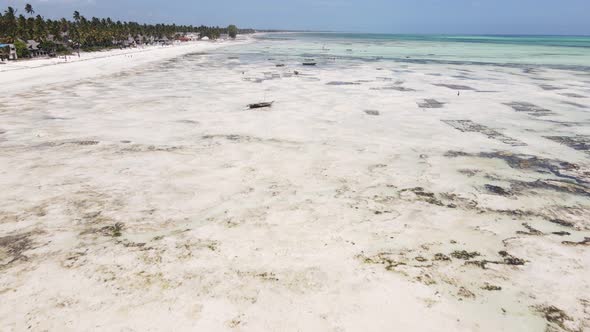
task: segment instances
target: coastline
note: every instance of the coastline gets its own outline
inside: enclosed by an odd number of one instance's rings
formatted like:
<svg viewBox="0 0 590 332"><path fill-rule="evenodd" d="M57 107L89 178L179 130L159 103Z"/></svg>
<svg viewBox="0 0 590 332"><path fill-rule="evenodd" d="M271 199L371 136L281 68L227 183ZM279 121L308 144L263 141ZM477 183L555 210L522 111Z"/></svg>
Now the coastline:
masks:
<svg viewBox="0 0 590 332"><path fill-rule="evenodd" d="M67 62L63 58L47 58L24 60L14 62L10 61L0 66L0 83L5 93L14 93L22 90L46 85L78 80L93 77L112 74L156 61L161 61L196 52L204 52L232 45L237 45L252 42L252 36L248 35L235 40L213 41L203 41L187 42L165 46L148 46L124 49L113 49L104 51L88 52L81 52L79 58L77 54L69 55Z"/></svg>

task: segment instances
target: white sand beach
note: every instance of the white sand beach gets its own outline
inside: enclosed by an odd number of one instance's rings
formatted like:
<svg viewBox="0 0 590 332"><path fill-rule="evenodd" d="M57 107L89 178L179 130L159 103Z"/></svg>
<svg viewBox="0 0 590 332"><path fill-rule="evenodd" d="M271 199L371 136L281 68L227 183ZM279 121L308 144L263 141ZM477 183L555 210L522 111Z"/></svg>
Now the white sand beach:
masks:
<svg viewBox="0 0 590 332"><path fill-rule="evenodd" d="M319 58L315 67L302 67L300 58L264 55L252 60L232 42L195 44L122 53L66 64L1 68L0 125L0 317L2 331L570 331L590 331L590 186L589 181L590 75L570 70ZM271 107L251 111L245 105L262 101L275 101Z"/></svg>
<svg viewBox="0 0 590 332"><path fill-rule="evenodd" d="M30 87L77 80L91 77L116 73L155 61L162 61L186 54L211 50L232 44L248 42L251 36L245 36L236 41L201 41L178 43L169 45L147 46L92 52L80 52L79 57L77 53L71 55L52 58L44 58L16 61L5 61L0 67L0 83L3 87L3 91L9 92L32 88Z"/></svg>

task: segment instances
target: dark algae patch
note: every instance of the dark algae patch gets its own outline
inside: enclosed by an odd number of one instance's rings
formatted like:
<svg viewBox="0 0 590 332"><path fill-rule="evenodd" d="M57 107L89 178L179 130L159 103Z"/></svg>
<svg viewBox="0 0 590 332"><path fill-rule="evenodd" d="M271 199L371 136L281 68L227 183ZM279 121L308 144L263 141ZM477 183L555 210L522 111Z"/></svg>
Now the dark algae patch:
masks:
<svg viewBox="0 0 590 332"><path fill-rule="evenodd" d="M548 84L542 84L538 86L546 91L563 90L563 89L564 88L555 86Z"/></svg>
<svg viewBox="0 0 590 332"><path fill-rule="evenodd" d="M389 271L393 270L396 267L402 265L406 265L405 263L396 261L391 258L389 253L379 253L376 255L371 257L359 256L359 258L362 258L363 262L369 264L376 264L385 265L385 269Z"/></svg>
<svg viewBox="0 0 590 332"><path fill-rule="evenodd" d="M574 93L561 93L562 96L564 96L572 98L586 98L586 96L580 94Z"/></svg>
<svg viewBox="0 0 590 332"><path fill-rule="evenodd" d="M575 226L574 223L560 219L550 219L549 221L556 224L566 227L571 227L573 228Z"/></svg>
<svg viewBox="0 0 590 332"><path fill-rule="evenodd" d="M518 266L523 265L527 262L525 260L514 256L510 254L506 251L500 251L498 253L502 260L489 260L485 259L481 260L470 260L465 262L465 265L471 265L479 267L483 269L487 269L487 264L492 264L507 265Z"/></svg>
<svg viewBox="0 0 590 332"><path fill-rule="evenodd" d="M570 246L590 246L590 237L585 237L584 240L578 242L568 241L563 241L562 244Z"/></svg>
<svg viewBox="0 0 590 332"><path fill-rule="evenodd" d="M511 168L516 169L531 171L543 174L551 174L561 179L557 181L568 180L568 183L582 185L585 189L588 184L588 177L590 174L590 170L584 169L579 165L565 161L554 159L541 158L536 156L523 154L517 154L505 151L484 152L473 154L457 151L449 151L444 155L448 157L475 157L491 159L500 159L507 163ZM550 182L554 180L542 180L542 182L536 185L540 187L545 186L559 186L563 184ZM533 183L531 186L535 186Z"/></svg>
<svg viewBox="0 0 590 332"><path fill-rule="evenodd" d="M367 115L378 116L380 115L380 112L376 110L366 110L364 111Z"/></svg>
<svg viewBox="0 0 590 332"><path fill-rule="evenodd" d="M35 234L35 232L29 232L25 233L5 236L0 238L0 269L8 266L17 261L22 260L27 260L28 258L25 254L25 252L33 248L33 242L31 236Z"/></svg>
<svg viewBox="0 0 590 332"><path fill-rule="evenodd" d="M445 103L439 101L435 99L425 99L421 102L419 102L417 103L420 108L443 108L445 104Z"/></svg>
<svg viewBox="0 0 590 332"><path fill-rule="evenodd" d="M446 206L443 202L436 198L434 193L426 191L424 188L420 187L415 187L413 188L402 189L399 193L410 192L414 193L417 197L419 201L423 201L432 204L440 206Z"/></svg>
<svg viewBox="0 0 590 332"><path fill-rule="evenodd" d="M451 258L446 255L445 255L441 253L436 253L434 256L434 260L437 261L451 261Z"/></svg>
<svg viewBox="0 0 590 332"><path fill-rule="evenodd" d="M473 132L480 133L486 136L491 139L497 140L503 143L513 146L526 146L526 144L516 139L507 136L501 133L496 130L480 124L474 122L470 120L442 120L443 122L456 129L462 132Z"/></svg>
<svg viewBox="0 0 590 332"><path fill-rule="evenodd" d="M503 196L509 196L511 195L510 191L507 190L499 186L488 184L484 185L484 187L487 191L493 194Z"/></svg>
<svg viewBox="0 0 590 332"><path fill-rule="evenodd" d="M414 89L401 86L385 86L383 87L374 87L369 89L372 90L377 90L375 91L382 90L392 90L402 92L410 92L417 91Z"/></svg>
<svg viewBox="0 0 590 332"><path fill-rule="evenodd" d="M573 321L573 319L569 316L562 310L552 305L544 305L535 307L536 311L542 314L545 319L550 325L554 325L566 331L576 331L569 329L566 325L566 321ZM549 329L548 327L547 331L554 331L554 329Z"/></svg>
<svg viewBox="0 0 590 332"><path fill-rule="evenodd" d="M533 235L535 236L544 235L544 233L534 228L527 223L523 223L522 226L528 230L526 231L517 231L517 234L528 235Z"/></svg>
<svg viewBox="0 0 590 332"><path fill-rule="evenodd" d="M517 112L523 112L528 114L532 116L539 117L543 116L554 115L552 111L542 107L526 102L513 102L509 103L504 104L510 107Z"/></svg>
<svg viewBox="0 0 590 332"><path fill-rule="evenodd" d="M98 233L99 233L105 236L112 237L118 237L122 236L122 231L124 228L124 224L120 222L115 223L115 224L102 227L102 228L98 229ZM94 233L97 231L95 230L93 231L89 231L83 232L83 234Z"/></svg>
<svg viewBox="0 0 590 332"><path fill-rule="evenodd" d="M475 89L469 86L464 85L448 84L434 84L435 86L444 87L454 90L475 90Z"/></svg>
<svg viewBox="0 0 590 332"><path fill-rule="evenodd" d="M360 85L360 83L356 82L337 81L332 81L325 84L328 85L337 86L354 85Z"/></svg>
<svg viewBox="0 0 590 332"><path fill-rule="evenodd" d="M511 255L506 251L500 251L499 254L503 259L503 263L509 265L524 265L525 263L526 262L522 259Z"/></svg>
<svg viewBox="0 0 590 332"><path fill-rule="evenodd" d="M481 289L489 291L498 291L502 290L502 287L494 285L487 283L485 283L485 285L481 287Z"/></svg>
<svg viewBox="0 0 590 332"><path fill-rule="evenodd" d="M453 258L467 260L477 257L481 255L479 252L470 252L463 250L459 251L455 251L450 254Z"/></svg>
<svg viewBox="0 0 590 332"><path fill-rule="evenodd" d="M578 135L574 136L544 136L546 138L559 143L567 146L573 149L586 152L590 150L590 136L586 135Z"/></svg>

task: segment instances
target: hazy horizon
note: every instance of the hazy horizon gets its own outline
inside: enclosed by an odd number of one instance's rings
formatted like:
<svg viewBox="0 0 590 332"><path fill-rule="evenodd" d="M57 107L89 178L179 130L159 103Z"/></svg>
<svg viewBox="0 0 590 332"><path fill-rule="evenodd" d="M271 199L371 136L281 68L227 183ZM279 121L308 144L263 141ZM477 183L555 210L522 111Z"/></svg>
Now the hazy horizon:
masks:
<svg viewBox="0 0 590 332"><path fill-rule="evenodd" d="M379 0L367 2L356 0L324 0L320 1L298 0L287 3L276 3L269 0L254 0L247 3L231 0L224 2L224 6L206 2L181 0L172 0L167 2L130 0L124 2L111 0L0 0L1 9L12 6L24 14L24 4L31 3L37 13L47 18L71 18L73 11L77 10L86 17L110 17L117 20L145 23L173 23L187 25L208 25L225 26L233 23L241 27L268 30L284 30L355 33L464 35L525 35L590 36L590 23L586 14L590 9L590 4L584 0L568 0L567 4L546 0L535 1L529 0L518 1L500 0L493 3L471 0L457 0L452 3L446 3L440 0L400 1Z"/></svg>

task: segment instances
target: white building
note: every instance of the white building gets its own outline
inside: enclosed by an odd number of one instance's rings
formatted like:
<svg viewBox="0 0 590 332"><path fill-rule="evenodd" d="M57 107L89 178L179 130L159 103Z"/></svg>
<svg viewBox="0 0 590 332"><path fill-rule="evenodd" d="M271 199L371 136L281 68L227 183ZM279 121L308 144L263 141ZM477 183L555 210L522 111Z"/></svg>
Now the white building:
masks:
<svg viewBox="0 0 590 332"><path fill-rule="evenodd" d="M0 48L4 49L2 51L4 52L0 52L0 54L3 54L3 56L8 56L7 60L17 60L18 58L15 45L13 44L0 44Z"/></svg>

